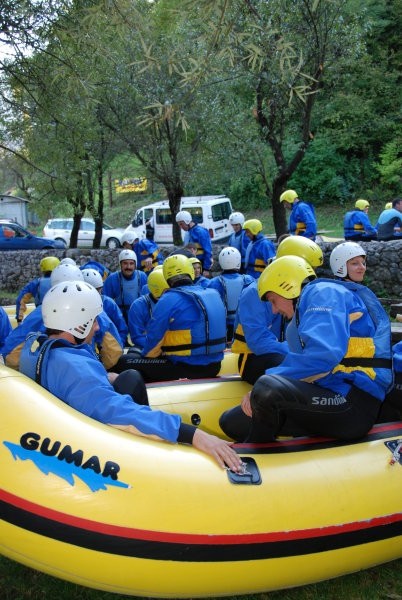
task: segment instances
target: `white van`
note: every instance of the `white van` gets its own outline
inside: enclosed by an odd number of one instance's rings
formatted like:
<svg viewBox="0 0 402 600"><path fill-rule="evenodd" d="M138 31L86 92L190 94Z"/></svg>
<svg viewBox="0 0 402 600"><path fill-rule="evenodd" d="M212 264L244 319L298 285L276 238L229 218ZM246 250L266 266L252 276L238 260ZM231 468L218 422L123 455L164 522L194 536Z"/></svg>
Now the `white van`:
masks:
<svg viewBox="0 0 402 600"><path fill-rule="evenodd" d="M233 229L229 222L229 216L233 211L230 199L225 196L210 196L182 197L180 205L180 210L186 210L191 213L193 221L203 226L210 232L211 242L222 241L228 238L233 231ZM168 200L164 200L139 208L136 212L131 224L126 228L125 232L135 231L140 239L145 239L147 232L146 224L153 216L154 236L154 241L159 244L173 244L172 221L172 215L170 209ZM184 240L184 233L182 230L182 236Z"/></svg>

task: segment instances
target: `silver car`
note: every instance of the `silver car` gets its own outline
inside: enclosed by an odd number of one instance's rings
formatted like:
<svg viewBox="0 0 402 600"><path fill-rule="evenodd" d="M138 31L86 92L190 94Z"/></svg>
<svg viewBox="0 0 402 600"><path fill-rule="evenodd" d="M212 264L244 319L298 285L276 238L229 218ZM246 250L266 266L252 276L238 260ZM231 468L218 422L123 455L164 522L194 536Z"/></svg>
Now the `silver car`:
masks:
<svg viewBox="0 0 402 600"><path fill-rule="evenodd" d="M44 237L64 242L68 247L70 244L70 240L73 223L73 218L56 218L48 220L44 228L43 233ZM95 223L93 219L84 217L81 221L80 228L78 234L77 247L92 247L95 234ZM104 222L101 241L101 246L111 249L115 249L121 247L120 241L124 232L124 228L113 228Z"/></svg>

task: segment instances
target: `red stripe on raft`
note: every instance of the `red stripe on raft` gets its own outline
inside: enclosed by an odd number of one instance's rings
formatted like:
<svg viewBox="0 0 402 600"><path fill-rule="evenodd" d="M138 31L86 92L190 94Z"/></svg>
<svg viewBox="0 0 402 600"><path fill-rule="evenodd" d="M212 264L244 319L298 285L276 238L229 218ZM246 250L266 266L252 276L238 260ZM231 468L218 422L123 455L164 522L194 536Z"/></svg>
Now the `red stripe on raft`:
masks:
<svg viewBox="0 0 402 600"><path fill-rule="evenodd" d="M125 527L92 521L44 507L0 489L0 500L30 513L34 516L38 516L81 529L128 539L134 539L152 541L195 545L199 544L218 545L227 545L258 544L270 542L280 542L316 538L364 530L369 530L376 527L402 522L402 513L381 516L367 520L330 526L292 531L259 533L255 534L232 534L226 535L173 533L169 532L151 531Z"/></svg>

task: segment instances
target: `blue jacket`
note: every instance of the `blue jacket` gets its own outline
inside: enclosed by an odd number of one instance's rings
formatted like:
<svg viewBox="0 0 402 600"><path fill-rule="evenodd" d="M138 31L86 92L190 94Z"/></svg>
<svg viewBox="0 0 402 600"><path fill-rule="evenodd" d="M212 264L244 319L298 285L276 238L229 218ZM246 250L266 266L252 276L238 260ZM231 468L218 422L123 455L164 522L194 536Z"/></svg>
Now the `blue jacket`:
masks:
<svg viewBox="0 0 402 600"><path fill-rule="evenodd" d="M245 230L241 229L239 232L234 232L230 235L227 246L236 248L240 252L241 256L241 265L244 269L244 264L247 246L248 246L250 242L250 238L246 234Z"/></svg>
<svg viewBox="0 0 402 600"><path fill-rule="evenodd" d="M356 209L357 210L350 211L345 214L344 221L344 236L346 240L351 237L358 237L363 240L367 237L371 237L377 234L377 230L371 225L368 215L362 210Z"/></svg>
<svg viewBox="0 0 402 600"><path fill-rule="evenodd" d="M134 345L142 349L144 346L148 325L153 313L154 308L156 304L156 299L149 293L138 297L131 305L128 315L128 326L131 340Z"/></svg>
<svg viewBox="0 0 402 600"><path fill-rule="evenodd" d="M314 240L317 233L317 226L314 208L312 204L301 200L293 202L289 218L289 233L292 235L299 235Z"/></svg>
<svg viewBox="0 0 402 600"><path fill-rule="evenodd" d="M243 290L239 300L239 306L235 326L234 341L231 349L233 353L242 354L247 354L252 353L258 355L277 353L285 355L288 351L288 344L284 340L286 328L286 323L282 316L272 312L272 306L270 302L261 301L258 295L257 284L258 283L254 282Z"/></svg>
<svg viewBox="0 0 402 600"><path fill-rule="evenodd" d="M212 266L212 248L211 239L208 230L198 224L194 224L189 230L185 232L184 239L184 246L191 242L195 244L197 249L196 254L197 258L201 261L204 270L210 270Z"/></svg>
<svg viewBox="0 0 402 600"><path fill-rule="evenodd" d="M402 341L397 342L392 348L393 352L393 366L395 373L402 373Z"/></svg>
<svg viewBox="0 0 402 600"><path fill-rule="evenodd" d="M43 322L41 305L28 314L19 326L12 330L7 339L2 351L5 361L6 366L19 370L21 350L26 339L31 332L45 332L46 329ZM104 366L108 369L115 365L123 352L119 334L115 326L110 320L104 311L97 318L99 329L96 333L93 340L94 345Z"/></svg>
<svg viewBox="0 0 402 600"><path fill-rule="evenodd" d="M4 353L3 352L3 347L6 340L13 330L8 316L4 308L0 306L0 354Z"/></svg>
<svg viewBox="0 0 402 600"><path fill-rule="evenodd" d="M226 320L225 309L218 293L208 288L204 289L196 285L176 287L165 291L154 309L143 348L143 355L152 358L157 357L164 353L173 363L180 362L196 365L205 365L223 360L223 354L226 344Z"/></svg>
<svg viewBox="0 0 402 600"><path fill-rule="evenodd" d="M254 237L254 238L247 247L244 268L246 273L255 279L259 278L261 274L272 258L274 258L276 253L274 244L261 233L260 233Z"/></svg>
<svg viewBox="0 0 402 600"><path fill-rule="evenodd" d="M50 348L42 362L41 385L61 400L80 412L100 422L125 430L136 435L158 437L175 443L178 437L181 421L179 416L152 410L149 406L139 405L134 402L131 396L117 393L109 382L106 370L96 357L91 346L86 344L74 345L63 340L63 345ZM22 351L21 362L21 371L31 377L35 371L40 351L36 342L37 336L33 336L27 340Z"/></svg>
<svg viewBox="0 0 402 600"><path fill-rule="evenodd" d="M290 350L281 365L267 370L266 374L275 374L316 384L345 396L352 385L382 401L392 382L391 353L391 331L389 318L376 297L369 289L360 285L337 280L318 279L306 286L302 292L293 318L287 329L286 335ZM362 298L366 294L366 303Z"/></svg>
<svg viewBox="0 0 402 600"><path fill-rule="evenodd" d="M16 299L16 317L17 321L22 320L23 317L26 310L26 304L31 301L34 300L36 306L39 306L42 302L44 296L51 286L51 281L50 277L43 277L37 278L31 281L22 288Z"/></svg>
<svg viewBox="0 0 402 600"><path fill-rule="evenodd" d="M114 324L119 334L122 346L126 346L127 342L128 328L120 309L114 300L108 296L102 295L103 309L109 318Z"/></svg>
<svg viewBox="0 0 402 600"><path fill-rule="evenodd" d="M139 265L139 269L143 271L150 271L156 266L163 263L163 257L159 250L159 249L155 242L147 239L142 239L137 242L133 247L133 249L136 254L138 261ZM145 259L152 258L152 268L150 269L145 268Z"/></svg>
<svg viewBox="0 0 402 600"><path fill-rule="evenodd" d="M147 284L147 277L145 273L136 269L128 280L120 271L110 274L104 282L103 287L103 294L114 299L121 310L124 318L127 320L128 311L133 301L141 295L143 286Z"/></svg>
<svg viewBox="0 0 402 600"><path fill-rule="evenodd" d="M249 275L243 275L236 272L224 272L220 275L210 280L209 281L208 287L216 290L219 294L222 300L226 310L226 322L230 325L234 323L237 313L240 295L244 289L255 281L255 279Z"/></svg>
<svg viewBox="0 0 402 600"><path fill-rule="evenodd" d="M393 208L382 211L378 219L376 226L378 233L378 240L385 239L392 237L402 237L402 230L398 231L395 231L395 227L402 228L402 213L395 209L396 208Z"/></svg>

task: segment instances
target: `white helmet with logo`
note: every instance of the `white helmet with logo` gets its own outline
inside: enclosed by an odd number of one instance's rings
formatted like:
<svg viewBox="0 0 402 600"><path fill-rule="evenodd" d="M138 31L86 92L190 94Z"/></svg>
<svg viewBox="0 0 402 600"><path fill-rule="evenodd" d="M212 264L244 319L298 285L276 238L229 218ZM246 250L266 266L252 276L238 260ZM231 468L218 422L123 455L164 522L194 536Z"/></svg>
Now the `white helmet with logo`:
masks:
<svg viewBox="0 0 402 600"><path fill-rule="evenodd" d="M97 289L103 287L103 280L101 274L96 269L88 268L82 270L82 273L84 281L88 283Z"/></svg>
<svg viewBox="0 0 402 600"><path fill-rule="evenodd" d="M189 224L191 223L192 219L190 212L184 210L180 211L179 211L176 216L176 223L183 222L188 225Z"/></svg>
<svg viewBox="0 0 402 600"><path fill-rule="evenodd" d="M355 242L343 242L333 249L330 256L330 266L333 273L336 277L343 278L347 277L347 261L358 256L366 256L366 252L360 245Z"/></svg>
<svg viewBox="0 0 402 600"><path fill-rule="evenodd" d="M221 266L222 270L239 270L241 266L241 254L236 248L232 247L222 248L218 258L220 266Z"/></svg>
<svg viewBox="0 0 402 600"><path fill-rule="evenodd" d="M52 287L61 282L79 280L83 280L82 272L76 264L65 263L61 263L52 271L50 279Z"/></svg>
<svg viewBox="0 0 402 600"><path fill-rule="evenodd" d="M94 287L83 281L78 280L58 283L47 292L43 300L42 307L42 314L45 327L50 329L63 331L67 332L80 339L85 339L89 333L96 318L103 310L101 296Z"/></svg>
<svg viewBox="0 0 402 600"><path fill-rule="evenodd" d="M136 264L137 262L137 257L134 251L127 249L123 249L119 254L119 258L118 256L119 263L125 260L130 260L135 261Z"/></svg>

